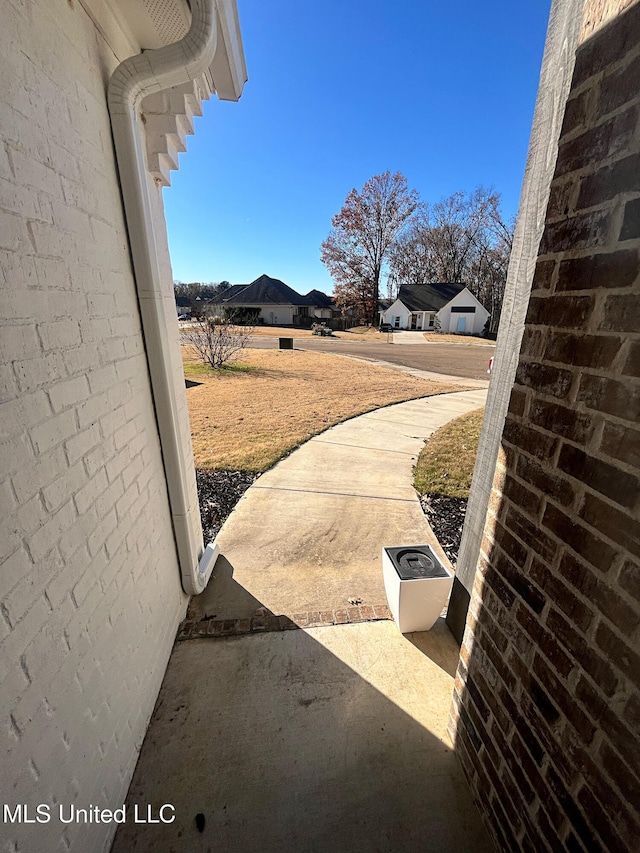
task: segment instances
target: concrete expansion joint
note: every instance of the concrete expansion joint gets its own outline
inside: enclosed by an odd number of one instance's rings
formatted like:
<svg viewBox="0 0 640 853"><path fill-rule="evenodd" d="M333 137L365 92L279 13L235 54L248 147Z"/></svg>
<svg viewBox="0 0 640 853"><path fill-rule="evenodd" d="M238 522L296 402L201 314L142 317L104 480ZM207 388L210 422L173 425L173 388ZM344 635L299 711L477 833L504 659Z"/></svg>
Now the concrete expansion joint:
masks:
<svg viewBox="0 0 640 853"><path fill-rule="evenodd" d="M297 488L276 485L273 486L256 483L250 487L258 490L281 491L293 492L311 495L326 495L367 500L388 501L407 503L414 503L418 500L417 496L408 498L403 498L391 497L384 495L373 495L361 494L353 492L341 492L333 490L324 490ZM415 456L415 454L410 455Z"/></svg>
<svg viewBox="0 0 640 853"><path fill-rule="evenodd" d="M357 448L357 445L334 441L331 441L321 437L315 437L309 440L322 444L326 444L331 446L348 447ZM385 448L377 448L377 451L381 453L387 453L415 457L416 453L411 451L407 451ZM406 438L419 439L424 438L424 436L420 436L406 435L402 436Z"/></svg>
<svg viewBox="0 0 640 853"><path fill-rule="evenodd" d="M298 630L306 628L330 627L340 625L381 621L390 621L392 617L387 604L371 606L367 605L353 606L342 609L322 611L310 611L288 615L275 615L262 608L251 618L219 619L204 617L198 620L186 619L181 623L175 641L209 638L215 639L261 633L270 633L289 630Z"/></svg>

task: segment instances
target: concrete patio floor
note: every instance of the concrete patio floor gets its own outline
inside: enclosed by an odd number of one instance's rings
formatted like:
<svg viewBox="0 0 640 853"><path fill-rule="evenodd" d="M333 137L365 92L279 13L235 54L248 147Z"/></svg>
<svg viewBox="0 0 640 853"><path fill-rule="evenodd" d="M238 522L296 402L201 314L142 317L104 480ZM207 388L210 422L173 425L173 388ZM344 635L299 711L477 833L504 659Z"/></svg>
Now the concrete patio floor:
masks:
<svg viewBox="0 0 640 853"><path fill-rule="evenodd" d="M165 825L125 824L120 826L111 853L189 851L336 853L379 851L406 853L490 853L494 848L484 830L445 730L459 650L441 618L430 632L402 636L390 620L180 641L174 649L127 797L128 806L174 805L176 821ZM484 404L485 391L456 393L388 407L339 425L308 442L251 487L217 538L223 551L207 591L192 601L191 614L195 619L251 617L260 607L275 614L342 607L351 595L373 604L385 604L380 565L381 544L435 541L411 487L411 467L426 436L449 419Z"/></svg>
<svg viewBox="0 0 640 853"><path fill-rule="evenodd" d="M176 644L128 796L129 811L135 804L172 804L176 810L175 823L159 826L122 824L111 853L190 851L225 851L229 853L346 853L384 851L391 853L488 853L494 849L485 834L445 730L458 649L442 623L428 633L403 637L389 621L210 640L193 640ZM204 832L197 831L196 814L204 815Z"/></svg>

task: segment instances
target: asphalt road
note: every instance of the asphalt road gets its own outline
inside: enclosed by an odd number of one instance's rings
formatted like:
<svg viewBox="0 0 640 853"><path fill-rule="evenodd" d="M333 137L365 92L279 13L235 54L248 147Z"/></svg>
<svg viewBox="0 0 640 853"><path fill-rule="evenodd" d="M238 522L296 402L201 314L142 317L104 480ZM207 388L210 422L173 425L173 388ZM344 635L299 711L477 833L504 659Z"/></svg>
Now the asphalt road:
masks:
<svg viewBox="0 0 640 853"><path fill-rule="evenodd" d="M324 338L294 338L295 349L333 353L389 362L412 368L454 376L488 381L487 369L489 360L494 355L494 347L484 345L440 344L427 343L418 345L380 342L359 342L355 343L338 339ZM249 346L256 348L269 349L278 348L278 338L254 336Z"/></svg>

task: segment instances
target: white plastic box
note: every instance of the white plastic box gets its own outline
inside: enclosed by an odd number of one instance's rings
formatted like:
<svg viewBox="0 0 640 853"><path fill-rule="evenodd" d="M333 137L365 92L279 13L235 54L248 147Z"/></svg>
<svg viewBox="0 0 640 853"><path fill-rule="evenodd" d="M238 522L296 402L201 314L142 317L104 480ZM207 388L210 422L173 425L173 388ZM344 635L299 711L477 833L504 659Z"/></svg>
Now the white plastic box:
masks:
<svg viewBox="0 0 640 853"><path fill-rule="evenodd" d="M382 552L383 576L389 609L402 634L430 630L444 608L450 593L454 577L443 564L429 545L383 547Z"/></svg>

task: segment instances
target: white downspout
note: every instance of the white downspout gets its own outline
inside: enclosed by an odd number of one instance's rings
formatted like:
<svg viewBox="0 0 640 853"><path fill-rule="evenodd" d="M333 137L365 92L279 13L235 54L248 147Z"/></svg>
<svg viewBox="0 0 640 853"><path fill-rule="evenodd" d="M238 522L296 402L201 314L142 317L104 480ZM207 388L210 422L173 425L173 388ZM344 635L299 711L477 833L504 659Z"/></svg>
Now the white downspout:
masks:
<svg viewBox="0 0 640 853"><path fill-rule="evenodd" d="M217 553L216 546L209 545L203 555L202 537L193 533L201 530L197 506L190 506L184 454L180 433L177 399L170 368L170 344L164 311L160 269L152 220L143 141L138 115L141 102L147 95L195 80L212 64L217 42L217 20L215 0L191 0L192 22L187 35L176 43L152 50L147 50L122 62L111 76L108 89L108 101L145 342L183 589L188 594L199 594L207 584Z"/></svg>

